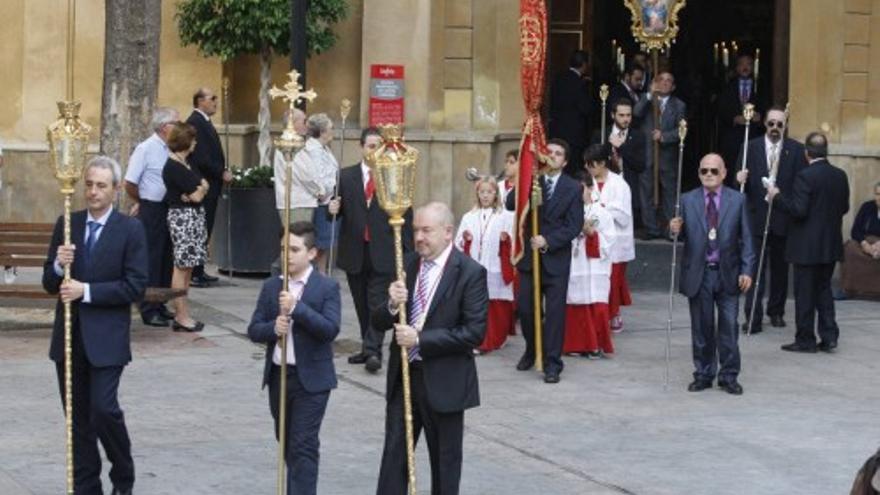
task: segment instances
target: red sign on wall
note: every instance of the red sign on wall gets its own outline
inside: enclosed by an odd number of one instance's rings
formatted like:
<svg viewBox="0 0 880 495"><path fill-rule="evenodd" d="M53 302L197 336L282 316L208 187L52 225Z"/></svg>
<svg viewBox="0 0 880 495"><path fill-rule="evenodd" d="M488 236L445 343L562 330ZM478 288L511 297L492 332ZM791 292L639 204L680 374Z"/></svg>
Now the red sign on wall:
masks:
<svg viewBox="0 0 880 495"><path fill-rule="evenodd" d="M404 120L404 65L391 65L373 64L371 68L371 75L369 109L369 125L374 126L382 124L402 124Z"/></svg>

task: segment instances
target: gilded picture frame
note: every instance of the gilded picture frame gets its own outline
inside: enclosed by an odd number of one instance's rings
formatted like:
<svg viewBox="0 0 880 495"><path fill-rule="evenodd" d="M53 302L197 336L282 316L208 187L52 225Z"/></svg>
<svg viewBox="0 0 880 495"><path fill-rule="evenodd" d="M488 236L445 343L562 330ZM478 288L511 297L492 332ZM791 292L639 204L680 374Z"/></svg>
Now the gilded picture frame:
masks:
<svg viewBox="0 0 880 495"><path fill-rule="evenodd" d="M669 47L674 41L678 33L678 17L680 10L686 5L686 0L624 0L624 4L630 11L632 15L632 23L631 28L634 38L648 50L662 50Z"/></svg>

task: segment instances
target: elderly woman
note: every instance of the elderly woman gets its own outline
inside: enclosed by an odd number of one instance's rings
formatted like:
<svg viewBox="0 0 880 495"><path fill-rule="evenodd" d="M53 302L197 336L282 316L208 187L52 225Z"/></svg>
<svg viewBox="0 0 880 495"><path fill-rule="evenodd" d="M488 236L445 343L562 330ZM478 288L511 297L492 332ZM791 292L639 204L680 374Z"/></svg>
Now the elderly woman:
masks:
<svg viewBox="0 0 880 495"><path fill-rule="evenodd" d="M862 204L852 226L851 233L851 240L845 244L845 258L842 273L842 287L849 296L880 297L880 181L874 185L874 199Z"/></svg>
<svg viewBox="0 0 880 495"><path fill-rule="evenodd" d="M172 277L171 288L189 289L193 267L203 264L207 257L206 247L207 235L205 211L202 202L209 189L209 185L196 168L188 164L187 157L195 147L196 129L187 123L176 122L170 133L167 144L169 151L169 158L163 169L162 175L166 190L165 202L168 206L167 220L173 248L174 267ZM187 298L183 296L175 299L175 316L172 327L174 331L197 332L203 330L204 324L195 320L190 317Z"/></svg>

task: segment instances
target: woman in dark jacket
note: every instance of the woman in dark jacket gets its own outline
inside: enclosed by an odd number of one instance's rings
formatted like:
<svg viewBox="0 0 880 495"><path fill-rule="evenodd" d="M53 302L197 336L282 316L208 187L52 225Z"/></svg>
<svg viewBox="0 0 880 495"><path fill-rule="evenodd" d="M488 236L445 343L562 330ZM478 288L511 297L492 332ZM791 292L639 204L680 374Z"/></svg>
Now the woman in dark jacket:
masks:
<svg viewBox="0 0 880 495"><path fill-rule="evenodd" d="M842 285L845 292L850 296L880 297L880 181L874 186L874 200L862 204L852 226L851 233L851 240L845 244L845 258L842 271Z"/></svg>
<svg viewBox="0 0 880 495"><path fill-rule="evenodd" d="M165 200L168 206L168 225L173 247L174 266L171 287L189 290L192 268L203 264L207 257L206 247L207 235L205 211L202 202L209 188L208 184L198 171L187 162L187 157L195 147L196 129L191 125L179 122L174 124L168 140L169 158L164 167L162 175L167 190ZM191 318L186 295L175 299L176 312L172 327L176 331L197 332L202 330L204 324Z"/></svg>

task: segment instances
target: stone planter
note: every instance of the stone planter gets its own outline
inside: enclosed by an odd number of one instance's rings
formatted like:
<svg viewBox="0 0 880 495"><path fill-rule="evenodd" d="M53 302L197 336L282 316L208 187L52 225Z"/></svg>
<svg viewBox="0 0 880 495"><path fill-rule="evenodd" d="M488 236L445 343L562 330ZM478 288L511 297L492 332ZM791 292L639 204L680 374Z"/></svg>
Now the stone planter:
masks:
<svg viewBox="0 0 880 495"><path fill-rule="evenodd" d="M281 227L275 203L275 194L273 188L236 189L232 188L226 198L219 199L212 239L212 258L220 270L247 273L269 273L271 264L278 258L280 250L278 233ZM231 230L231 244L226 241Z"/></svg>

